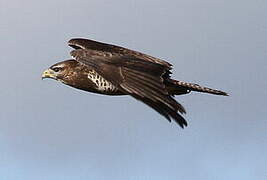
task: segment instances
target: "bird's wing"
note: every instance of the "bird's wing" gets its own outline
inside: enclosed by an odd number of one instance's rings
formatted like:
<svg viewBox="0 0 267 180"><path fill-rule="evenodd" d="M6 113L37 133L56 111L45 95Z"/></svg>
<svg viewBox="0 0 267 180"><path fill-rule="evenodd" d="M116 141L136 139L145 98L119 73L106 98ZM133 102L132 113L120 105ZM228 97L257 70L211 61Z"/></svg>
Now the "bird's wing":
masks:
<svg viewBox="0 0 267 180"><path fill-rule="evenodd" d="M96 72L100 74L104 78L109 81L114 85L121 91L125 93L130 95L146 104L164 116L170 121L172 117L181 127L188 125L185 120L178 112L183 113L186 113L182 105L177 102L167 91L163 82L163 76L169 72L169 68L163 65L155 63L131 56L124 55L113 53L104 52L86 49L78 49L71 52L72 57L79 62L86 65L94 68Z"/></svg>
<svg viewBox="0 0 267 180"><path fill-rule="evenodd" d="M142 58L143 60L152 62L163 65L163 66L170 67L171 65L171 64L163 60L144 54L143 53L132 50L118 46L95 41L93 40L79 38L75 38L68 41L68 45L74 48L75 49L88 49L100 51L105 52L115 53L123 55L129 55L134 56L138 58Z"/></svg>

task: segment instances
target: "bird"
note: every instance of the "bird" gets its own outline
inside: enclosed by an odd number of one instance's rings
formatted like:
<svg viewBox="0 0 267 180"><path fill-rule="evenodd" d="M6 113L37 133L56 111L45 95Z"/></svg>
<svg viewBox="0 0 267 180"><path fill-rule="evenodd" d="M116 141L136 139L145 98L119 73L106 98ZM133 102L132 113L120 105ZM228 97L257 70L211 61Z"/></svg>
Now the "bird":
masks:
<svg viewBox="0 0 267 180"><path fill-rule="evenodd" d="M68 45L74 49L70 53L72 58L55 64L50 67L42 73L42 79L51 78L74 88L93 93L108 95L113 96L128 95L142 102L150 107L166 118L170 122L175 121L179 126L183 128L188 125L183 116L186 112L185 108L180 103L174 99L175 95L182 95L187 94L193 91L217 95L228 96L226 92L202 86L196 84L173 79L171 77L172 64L166 61L140 52L115 45L82 38L75 38L68 41Z"/></svg>

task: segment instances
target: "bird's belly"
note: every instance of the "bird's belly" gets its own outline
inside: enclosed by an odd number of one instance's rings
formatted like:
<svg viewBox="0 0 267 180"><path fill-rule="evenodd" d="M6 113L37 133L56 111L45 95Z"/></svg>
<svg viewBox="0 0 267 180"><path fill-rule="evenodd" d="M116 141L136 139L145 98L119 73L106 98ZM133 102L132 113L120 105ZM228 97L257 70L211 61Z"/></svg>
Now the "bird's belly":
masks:
<svg viewBox="0 0 267 180"><path fill-rule="evenodd" d="M124 94L120 92L116 86L115 86L110 82L105 79L96 72L97 71L92 70L88 72L88 76L87 76L90 81L95 85L94 88L96 91L98 93L110 95L122 95Z"/></svg>

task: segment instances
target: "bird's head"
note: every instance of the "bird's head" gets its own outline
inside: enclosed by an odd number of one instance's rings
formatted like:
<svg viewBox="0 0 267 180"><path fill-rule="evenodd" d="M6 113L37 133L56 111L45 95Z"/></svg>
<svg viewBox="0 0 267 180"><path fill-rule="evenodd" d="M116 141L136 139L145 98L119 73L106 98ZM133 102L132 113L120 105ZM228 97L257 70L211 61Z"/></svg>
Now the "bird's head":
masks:
<svg viewBox="0 0 267 180"><path fill-rule="evenodd" d="M75 67L77 65L77 61L73 60L67 60L55 64L50 67L42 73L42 79L49 78L59 81L63 82L64 83L70 74L71 71L72 73L73 67Z"/></svg>

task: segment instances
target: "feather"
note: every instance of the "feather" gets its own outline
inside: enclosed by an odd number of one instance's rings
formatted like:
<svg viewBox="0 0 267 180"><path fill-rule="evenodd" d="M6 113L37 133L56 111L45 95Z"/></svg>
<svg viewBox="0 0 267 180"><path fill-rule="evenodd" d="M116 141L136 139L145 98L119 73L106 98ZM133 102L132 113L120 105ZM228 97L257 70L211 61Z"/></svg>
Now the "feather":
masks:
<svg viewBox="0 0 267 180"><path fill-rule="evenodd" d="M171 97L166 90L164 86L164 85L160 88L156 86L152 86L154 85L151 83L147 83L144 81L140 80L139 76L131 74L129 74L129 71L125 71L127 72L124 72L125 78L127 78L127 82L124 82L136 87L137 87L143 91L142 95L143 94L146 94L146 97L153 95L155 99L162 102L163 103L176 111L178 110L179 112L184 113L185 113L185 110L181 104L180 104ZM161 79L158 79L157 82L158 84L162 84Z"/></svg>
<svg viewBox="0 0 267 180"><path fill-rule="evenodd" d="M69 40L68 45L74 48L75 49L89 49L104 52L117 53L123 55L128 55L142 59L145 61L163 65L163 66L167 67L171 67L172 65L169 63L165 61L158 58L153 57L142 53L137 51L132 50L118 46L110 44L99 42L92 40L80 38L77 38Z"/></svg>
<svg viewBox="0 0 267 180"><path fill-rule="evenodd" d="M177 90L178 92L180 88L186 88L188 90L193 91L206 93L218 95L228 96L229 95L225 92L219 90L213 89L207 87L201 86L197 84L191 83L190 83L176 80L172 80L172 79L170 80L173 85L174 89L175 87L174 91L175 93L175 90L176 88Z"/></svg>

